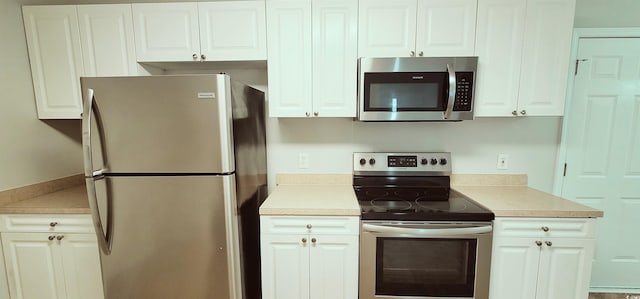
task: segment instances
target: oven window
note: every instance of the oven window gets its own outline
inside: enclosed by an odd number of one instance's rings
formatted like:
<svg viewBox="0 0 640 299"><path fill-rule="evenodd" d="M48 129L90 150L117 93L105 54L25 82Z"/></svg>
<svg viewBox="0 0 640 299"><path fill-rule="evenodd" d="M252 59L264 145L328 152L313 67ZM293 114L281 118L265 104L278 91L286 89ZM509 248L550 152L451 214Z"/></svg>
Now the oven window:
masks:
<svg viewBox="0 0 640 299"><path fill-rule="evenodd" d="M447 98L446 91L448 87L447 75L444 73L365 73L365 80L364 111L384 111L388 112L411 111L445 111Z"/></svg>
<svg viewBox="0 0 640 299"><path fill-rule="evenodd" d="M474 287L477 239L461 239L389 238L376 238L377 242L376 259L376 295L405 296L432 297L474 297Z"/></svg>

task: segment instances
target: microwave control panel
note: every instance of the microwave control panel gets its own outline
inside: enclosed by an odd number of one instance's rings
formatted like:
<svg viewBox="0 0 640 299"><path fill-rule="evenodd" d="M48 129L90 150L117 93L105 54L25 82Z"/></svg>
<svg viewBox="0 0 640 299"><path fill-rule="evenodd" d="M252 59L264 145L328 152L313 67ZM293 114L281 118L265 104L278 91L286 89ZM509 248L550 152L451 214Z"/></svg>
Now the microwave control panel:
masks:
<svg viewBox="0 0 640 299"><path fill-rule="evenodd" d="M473 72L456 72L456 91L454 104L453 111L471 111L472 106L473 90Z"/></svg>

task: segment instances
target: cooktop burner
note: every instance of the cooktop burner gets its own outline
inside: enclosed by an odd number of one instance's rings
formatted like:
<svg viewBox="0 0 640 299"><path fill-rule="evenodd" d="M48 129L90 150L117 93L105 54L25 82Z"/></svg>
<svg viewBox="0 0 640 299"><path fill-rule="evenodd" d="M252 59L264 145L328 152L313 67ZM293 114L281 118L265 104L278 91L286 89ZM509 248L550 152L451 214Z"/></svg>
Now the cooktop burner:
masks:
<svg viewBox="0 0 640 299"><path fill-rule="evenodd" d="M354 153L354 168L353 185L361 210L361 219L366 220L448 221L490 221L494 219L493 213L470 199L450 188L450 178L451 166L449 153L403 153L399 154L381 153Z"/></svg>

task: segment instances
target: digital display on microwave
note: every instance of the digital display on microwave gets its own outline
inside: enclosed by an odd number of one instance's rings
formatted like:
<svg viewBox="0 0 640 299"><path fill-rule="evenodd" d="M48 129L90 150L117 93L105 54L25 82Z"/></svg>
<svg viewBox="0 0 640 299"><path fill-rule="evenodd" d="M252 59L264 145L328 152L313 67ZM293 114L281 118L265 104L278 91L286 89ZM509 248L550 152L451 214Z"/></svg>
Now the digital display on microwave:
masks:
<svg viewBox="0 0 640 299"><path fill-rule="evenodd" d="M388 167L417 167L417 157L415 156L388 156Z"/></svg>

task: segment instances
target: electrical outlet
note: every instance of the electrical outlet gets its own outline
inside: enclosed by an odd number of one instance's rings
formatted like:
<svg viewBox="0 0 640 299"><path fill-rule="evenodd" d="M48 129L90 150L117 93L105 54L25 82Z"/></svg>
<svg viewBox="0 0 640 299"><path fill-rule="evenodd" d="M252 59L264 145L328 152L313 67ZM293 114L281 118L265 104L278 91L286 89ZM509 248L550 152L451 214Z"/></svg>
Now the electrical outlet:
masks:
<svg viewBox="0 0 640 299"><path fill-rule="evenodd" d="M508 155L503 153L499 153L501 154L498 154L497 163L497 169L501 170L505 170L508 169Z"/></svg>
<svg viewBox="0 0 640 299"><path fill-rule="evenodd" d="M298 166L299 169L308 169L309 167L309 154L307 153L299 153Z"/></svg>

